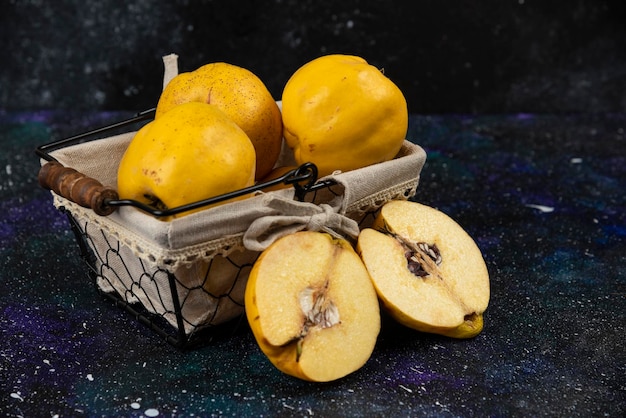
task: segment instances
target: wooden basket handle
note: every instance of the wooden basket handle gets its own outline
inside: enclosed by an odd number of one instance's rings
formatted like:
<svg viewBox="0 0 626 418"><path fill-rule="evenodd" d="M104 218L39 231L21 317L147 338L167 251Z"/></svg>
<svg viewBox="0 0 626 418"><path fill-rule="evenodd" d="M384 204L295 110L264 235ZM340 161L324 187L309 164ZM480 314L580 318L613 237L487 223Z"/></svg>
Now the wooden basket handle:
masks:
<svg viewBox="0 0 626 418"><path fill-rule="evenodd" d="M43 165L39 172L38 177L39 184L45 189L54 191L57 194L83 207L90 208L98 215L107 216L115 211L115 207L108 205L108 201L113 200L118 200L118 195L116 190L112 188L104 186L98 181L79 172L73 168L65 167L54 160Z"/></svg>

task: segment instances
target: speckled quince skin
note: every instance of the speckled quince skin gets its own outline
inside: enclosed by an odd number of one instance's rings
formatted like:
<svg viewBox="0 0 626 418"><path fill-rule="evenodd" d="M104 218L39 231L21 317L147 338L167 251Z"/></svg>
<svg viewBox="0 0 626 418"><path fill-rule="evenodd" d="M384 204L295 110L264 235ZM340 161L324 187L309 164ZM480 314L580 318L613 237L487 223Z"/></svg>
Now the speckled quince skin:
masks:
<svg viewBox="0 0 626 418"><path fill-rule="evenodd" d="M333 54L317 58L300 67L289 79L283 91L282 100L283 135L287 143L293 150L297 164L312 162L317 165L321 177L337 170L346 171L393 159L401 148L408 129L408 111L405 97L397 85L384 75L382 71L366 62L363 58L357 56Z"/></svg>
<svg viewBox="0 0 626 418"><path fill-rule="evenodd" d="M118 170L118 193L121 199L134 199L161 209L172 208L202 200L253 185L254 181L256 155L252 143L242 129L216 106L197 102L191 102L180 105L141 128L132 139L121 160Z"/></svg>
<svg viewBox="0 0 626 418"><path fill-rule="evenodd" d="M188 102L201 102L215 105L230 117L248 136L254 145L257 156L256 180L266 176L274 166L279 156L282 142L282 121L279 107L261 79L249 70L223 61L204 65L193 71L180 73L169 82L164 89L157 104L155 116L157 119L176 106Z"/></svg>

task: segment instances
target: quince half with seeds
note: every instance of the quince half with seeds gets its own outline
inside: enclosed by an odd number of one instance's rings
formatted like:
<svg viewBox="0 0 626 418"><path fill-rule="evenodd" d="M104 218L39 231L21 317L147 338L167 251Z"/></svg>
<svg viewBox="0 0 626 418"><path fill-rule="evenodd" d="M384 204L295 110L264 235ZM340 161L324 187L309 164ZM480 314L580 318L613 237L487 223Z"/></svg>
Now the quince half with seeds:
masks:
<svg viewBox="0 0 626 418"><path fill-rule="evenodd" d="M249 276L245 293L245 311L252 331L262 351L279 370L287 374L304 380L322 382L339 379L357 370L365 364L372 354L380 329L379 303L367 271L359 257L347 241L322 232L302 231L282 237L261 253L254 265Z"/></svg>
<svg viewBox="0 0 626 418"><path fill-rule="evenodd" d="M458 338L472 338L483 330L483 314L488 305L490 296L489 274L480 250L474 241L456 221L437 209L411 201L391 201L384 205L371 229L364 229L359 235L357 249L370 274L373 283L385 309L398 322L416 330Z"/></svg>

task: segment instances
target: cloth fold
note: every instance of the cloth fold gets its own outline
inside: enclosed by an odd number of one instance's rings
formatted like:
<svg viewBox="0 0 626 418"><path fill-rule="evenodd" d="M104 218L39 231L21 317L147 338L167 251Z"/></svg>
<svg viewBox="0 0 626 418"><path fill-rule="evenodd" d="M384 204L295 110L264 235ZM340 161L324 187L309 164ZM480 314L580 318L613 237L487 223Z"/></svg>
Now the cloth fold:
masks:
<svg viewBox="0 0 626 418"><path fill-rule="evenodd" d="M338 213L329 204L321 204L317 205L292 200L270 198L263 200L265 204L279 214L269 215L255 219L244 233L243 240L244 247L253 251L262 251L271 245L276 240L286 235L304 230L326 232L337 238L356 238L359 233L358 223L354 220Z"/></svg>

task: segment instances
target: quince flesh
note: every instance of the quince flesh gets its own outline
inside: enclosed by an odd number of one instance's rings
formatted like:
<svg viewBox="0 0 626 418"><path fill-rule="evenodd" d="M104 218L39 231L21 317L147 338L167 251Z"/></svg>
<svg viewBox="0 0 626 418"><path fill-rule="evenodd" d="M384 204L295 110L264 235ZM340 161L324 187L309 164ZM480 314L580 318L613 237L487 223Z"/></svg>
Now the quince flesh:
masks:
<svg viewBox="0 0 626 418"><path fill-rule="evenodd" d="M118 173L118 193L121 199L134 199L161 209L172 208L206 199L253 185L255 172L255 152L252 144L244 131L216 106L195 102L190 102L179 106L142 127L132 139L120 162Z"/></svg>
<svg viewBox="0 0 626 418"><path fill-rule="evenodd" d="M380 329L380 316L378 300L368 274L361 260L348 242L321 232L303 231L291 234L277 240L261 254L251 270L245 292L245 307L247 318L253 333L261 349L273 364L284 373L309 381L332 381L348 375L363 366L372 354Z"/></svg>
<svg viewBox="0 0 626 418"><path fill-rule="evenodd" d="M358 239L357 249L369 272L380 299L386 311L400 323L417 330L457 338L472 338L483 330L483 314L488 305L490 295L488 271L481 253L474 241L460 225L441 211L412 201L391 201L384 205L371 229L363 229Z"/></svg>
<svg viewBox="0 0 626 418"><path fill-rule="evenodd" d="M401 148L408 129L408 112L406 100L399 88L377 68L369 64L362 57L335 54L319 57L300 67L289 79L283 91L282 100L283 135L287 143L293 150L295 159L298 165L309 161L317 165L320 176L328 175L337 170L346 171L393 159Z"/></svg>
<svg viewBox="0 0 626 418"><path fill-rule="evenodd" d="M282 121L279 107L261 79L247 69L224 62L205 64L194 71L181 73L172 79L165 87L158 101L155 115L157 119L176 106L188 102L201 102L215 105L230 117L248 135L254 146L257 156L256 180L266 176L274 166L280 154L282 141Z"/></svg>

